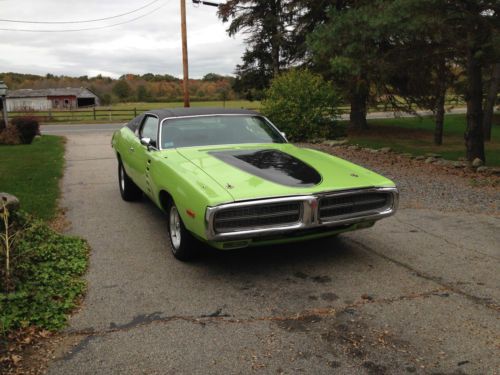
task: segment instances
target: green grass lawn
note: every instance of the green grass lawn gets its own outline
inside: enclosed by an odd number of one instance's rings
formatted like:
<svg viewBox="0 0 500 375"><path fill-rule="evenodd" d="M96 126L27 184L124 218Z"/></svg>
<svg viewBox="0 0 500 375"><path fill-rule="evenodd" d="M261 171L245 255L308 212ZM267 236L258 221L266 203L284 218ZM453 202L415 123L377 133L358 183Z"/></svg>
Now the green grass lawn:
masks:
<svg viewBox="0 0 500 375"><path fill-rule="evenodd" d="M35 138L34 142L30 145L6 146L0 146L0 191L14 194L20 199L22 209L44 220L50 220L55 216L59 194L59 181L62 176L64 148L63 138L45 135Z"/></svg>
<svg viewBox="0 0 500 375"><path fill-rule="evenodd" d="M348 136L350 143L372 148L391 147L395 152L410 153L414 155L422 155L426 153L437 153L450 160L455 160L465 156L465 148L463 136L466 124L465 115L447 115L445 119L443 145L439 146L434 145L433 140L434 121L432 117L373 120L368 121L370 129L362 132L351 132ZM492 132L492 140L486 143L486 153L487 165L494 166L500 166L500 115L496 115ZM340 126L347 126L343 122Z"/></svg>

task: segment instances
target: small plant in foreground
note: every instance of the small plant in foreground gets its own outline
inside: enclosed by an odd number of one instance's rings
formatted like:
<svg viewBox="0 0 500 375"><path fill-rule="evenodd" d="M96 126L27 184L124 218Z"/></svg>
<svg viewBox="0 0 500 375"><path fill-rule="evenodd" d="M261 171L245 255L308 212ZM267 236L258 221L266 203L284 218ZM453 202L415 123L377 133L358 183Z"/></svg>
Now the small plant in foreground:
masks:
<svg viewBox="0 0 500 375"><path fill-rule="evenodd" d="M9 209L8 209L4 200L0 202L2 210L0 211L1 217L2 227L3 231L0 234L0 248L3 252L2 256L4 257L3 270L3 278L4 288L6 291L10 291L12 287L11 278L11 251L14 246L15 238L21 232L13 230L13 225L9 222L10 214Z"/></svg>

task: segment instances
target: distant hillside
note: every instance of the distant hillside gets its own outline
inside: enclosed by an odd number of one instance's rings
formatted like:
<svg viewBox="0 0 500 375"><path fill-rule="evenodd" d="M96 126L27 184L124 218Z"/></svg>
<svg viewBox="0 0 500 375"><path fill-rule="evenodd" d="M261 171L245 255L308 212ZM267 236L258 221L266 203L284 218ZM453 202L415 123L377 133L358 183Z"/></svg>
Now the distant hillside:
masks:
<svg viewBox="0 0 500 375"><path fill-rule="evenodd" d="M43 76L8 72L10 73L0 73L0 80L4 81L11 90L22 89L35 89L77 87L83 87L88 88L97 94L102 100L103 104L111 104L121 102L173 102L182 100L183 93L181 80L171 75L160 75L149 73L142 75L128 74L116 79L99 75L95 77L83 76L79 77L57 76L50 74ZM232 87L234 82L233 77L209 73L201 79L190 79L190 90L191 100L196 101L238 99Z"/></svg>

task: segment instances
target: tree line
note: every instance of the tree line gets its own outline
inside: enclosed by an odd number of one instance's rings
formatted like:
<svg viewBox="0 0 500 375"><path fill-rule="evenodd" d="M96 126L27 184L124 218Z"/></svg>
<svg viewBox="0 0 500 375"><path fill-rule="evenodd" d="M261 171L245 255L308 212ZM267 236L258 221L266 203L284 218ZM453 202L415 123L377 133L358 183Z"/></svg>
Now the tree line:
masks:
<svg viewBox="0 0 500 375"><path fill-rule="evenodd" d="M259 98L280 73L294 67L304 67L323 76L341 94L342 100L350 104L350 127L359 130L367 128L367 108L371 105L382 104L395 111L413 112L418 108L431 109L435 115L435 144L442 144L446 96L453 95L463 98L467 105L467 124L464 134L468 160L479 158L485 160L484 141L490 139L493 109L497 98L500 75L499 1L493 0L228 0L219 7L219 18L228 24L228 35L244 34L246 46L241 63L236 68L235 90L248 98Z"/></svg>
<svg viewBox="0 0 500 375"><path fill-rule="evenodd" d="M107 105L122 102L175 102L182 101L183 95L182 81L174 76L167 74L162 75L149 73L141 75L127 74L115 79L99 75L94 77L82 76L78 77L60 76L49 74L43 76L30 74L8 73L0 73L0 79L6 83L10 90L23 89L37 89L79 87L85 87L91 90L99 96L103 104ZM190 79L190 93L193 101L218 101L236 99L238 95L233 91L234 78L213 73L208 73L201 79Z"/></svg>

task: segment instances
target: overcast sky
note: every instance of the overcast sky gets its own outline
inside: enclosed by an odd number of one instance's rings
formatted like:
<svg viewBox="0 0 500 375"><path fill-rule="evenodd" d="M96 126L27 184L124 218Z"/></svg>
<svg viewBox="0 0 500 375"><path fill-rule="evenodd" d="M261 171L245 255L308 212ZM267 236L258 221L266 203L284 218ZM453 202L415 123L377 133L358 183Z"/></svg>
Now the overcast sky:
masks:
<svg viewBox="0 0 500 375"><path fill-rule="evenodd" d="M0 31L0 72L34 73L43 75L47 73L76 76L101 74L116 77L126 73L142 74L149 72L182 76L180 26L180 0L158 0L153 4L138 12L126 16L93 23L52 25L11 23L0 21L0 29L29 29L46 30L77 29L104 26L130 20L164 6L145 17L124 25L98 30L56 33ZM215 7L193 5L191 0L187 0L188 43L191 77L198 78L207 73L232 74L244 50L242 38L230 38L225 31L227 26L218 19ZM155 0L0 0L0 19L36 21L75 21L109 17L131 11Z"/></svg>

